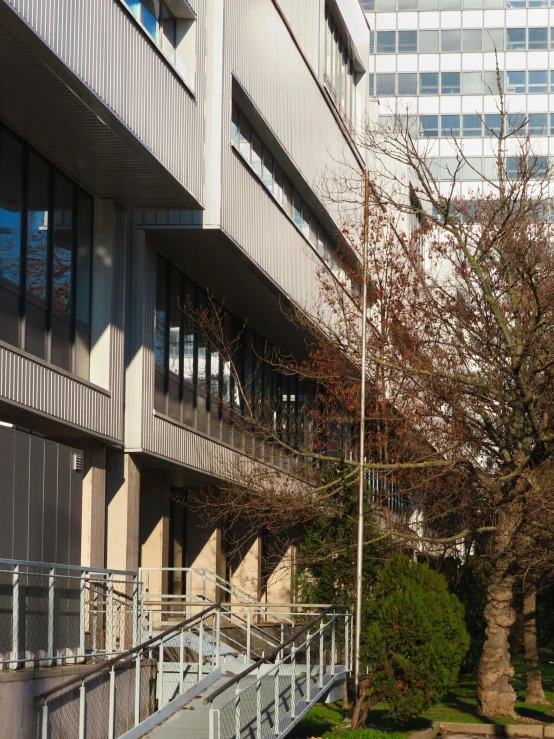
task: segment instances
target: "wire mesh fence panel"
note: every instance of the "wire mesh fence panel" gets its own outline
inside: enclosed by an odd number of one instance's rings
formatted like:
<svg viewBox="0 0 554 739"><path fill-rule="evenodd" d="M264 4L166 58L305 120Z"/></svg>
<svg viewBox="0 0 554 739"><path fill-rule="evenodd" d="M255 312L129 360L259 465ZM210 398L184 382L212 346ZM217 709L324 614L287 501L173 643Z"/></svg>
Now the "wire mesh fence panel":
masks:
<svg viewBox="0 0 554 739"><path fill-rule="evenodd" d="M54 624L54 648L58 654L68 651L78 653L80 645L80 581L78 577L56 577L54 592L54 611L55 615Z"/></svg>
<svg viewBox="0 0 554 739"><path fill-rule="evenodd" d="M114 712L115 720L115 731L114 735L115 739L121 736L135 726L135 699L136 677L136 664L134 660L130 660L122 665L120 669L115 669L115 701L116 703Z"/></svg>
<svg viewBox="0 0 554 739"><path fill-rule="evenodd" d="M91 679L86 685L85 737L107 737L109 728L110 675L108 671ZM70 739L69 734L66 739Z"/></svg>
<svg viewBox="0 0 554 739"><path fill-rule="evenodd" d="M67 738L79 735L75 732L78 731L80 710L80 688L77 687L51 700L48 705L48 731L42 733L41 739L69 739Z"/></svg>

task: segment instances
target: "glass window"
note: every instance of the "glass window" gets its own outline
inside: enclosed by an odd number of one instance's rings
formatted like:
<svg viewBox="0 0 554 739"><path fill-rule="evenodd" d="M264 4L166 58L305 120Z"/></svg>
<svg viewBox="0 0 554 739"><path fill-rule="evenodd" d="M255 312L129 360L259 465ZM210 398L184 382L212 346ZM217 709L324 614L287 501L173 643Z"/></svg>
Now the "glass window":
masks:
<svg viewBox="0 0 554 739"><path fill-rule="evenodd" d="M420 125L420 136L427 138L433 138L438 137L438 115L422 115L419 117Z"/></svg>
<svg viewBox="0 0 554 739"><path fill-rule="evenodd" d="M376 0L376 7L377 11L386 12L396 11L396 0Z"/></svg>
<svg viewBox="0 0 554 739"><path fill-rule="evenodd" d="M239 113L238 108L233 101L232 107L231 126L231 143L238 147L239 142L238 138L239 124Z"/></svg>
<svg viewBox="0 0 554 739"><path fill-rule="evenodd" d="M417 52L417 31L413 30L398 30L398 53L413 53Z"/></svg>
<svg viewBox="0 0 554 739"><path fill-rule="evenodd" d="M438 53L439 49L439 30L420 30L419 35L419 53Z"/></svg>
<svg viewBox="0 0 554 739"><path fill-rule="evenodd" d="M278 164L274 161L274 176L273 193L278 202L281 204L283 203L283 174L281 169Z"/></svg>
<svg viewBox="0 0 554 739"><path fill-rule="evenodd" d="M501 123L501 114L485 114L485 135L488 136L498 135L500 133Z"/></svg>
<svg viewBox="0 0 554 739"><path fill-rule="evenodd" d="M440 157L440 179L444 180L448 180L456 177L456 179L460 179L460 161L455 157Z"/></svg>
<svg viewBox="0 0 554 739"><path fill-rule="evenodd" d="M376 53L375 52L375 33L372 29L370 32L370 54Z"/></svg>
<svg viewBox="0 0 554 739"><path fill-rule="evenodd" d="M57 310L68 313L71 307L73 236L73 186L68 180L57 173L55 180L54 242L53 266L52 275L52 297L53 307Z"/></svg>
<svg viewBox="0 0 554 739"><path fill-rule="evenodd" d="M462 87L462 94L481 94L482 86L482 76L480 72L463 72L461 77Z"/></svg>
<svg viewBox="0 0 554 739"><path fill-rule="evenodd" d="M158 255L157 268L156 301L156 314L154 344L154 350L155 364L160 368L164 369L166 365L166 348L165 343L167 315L167 262Z"/></svg>
<svg viewBox="0 0 554 739"><path fill-rule="evenodd" d="M266 187L271 190L273 186L273 159L269 153L265 148L263 154L263 182Z"/></svg>
<svg viewBox="0 0 554 739"><path fill-rule="evenodd" d="M310 211L305 202L302 203L301 224L301 230L304 236L309 240L310 232Z"/></svg>
<svg viewBox="0 0 554 739"><path fill-rule="evenodd" d="M372 72L368 75L369 81L369 96L374 98L375 94L375 76Z"/></svg>
<svg viewBox="0 0 554 739"><path fill-rule="evenodd" d="M532 50L535 49L548 49L548 29L543 27L544 28L528 28L528 49Z"/></svg>
<svg viewBox="0 0 554 739"><path fill-rule="evenodd" d="M551 70L550 73L550 92L553 93L554 93L554 70Z"/></svg>
<svg viewBox="0 0 554 739"><path fill-rule="evenodd" d="M187 314L186 307L195 308L195 287L187 278L185 281L185 293L183 301L183 307L185 314L183 318L183 377L185 381L192 384L194 381L194 350L195 336L194 323L190 315Z"/></svg>
<svg viewBox="0 0 554 739"><path fill-rule="evenodd" d="M533 156L529 158L529 165L533 171L532 177L541 178L547 173L548 169L548 156Z"/></svg>
<svg viewBox="0 0 554 739"><path fill-rule="evenodd" d="M396 31L377 31L377 53L396 53Z"/></svg>
<svg viewBox="0 0 554 739"><path fill-rule="evenodd" d="M22 145L6 131L0 128L0 338L14 346L19 346L19 296L21 257L22 174Z"/></svg>
<svg viewBox="0 0 554 739"><path fill-rule="evenodd" d="M417 95L417 73L398 73L398 95Z"/></svg>
<svg viewBox="0 0 554 739"><path fill-rule="evenodd" d="M498 95L498 87L500 83L501 89L505 88L504 72L490 71L483 71L483 90L484 94L489 94Z"/></svg>
<svg viewBox="0 0 554 739"><path fill-rule="evenodd" d="M507 117L507 133L516 133L519 135L525 132L524 130L526 121L526 115L523 113L509 113Z"/></svg>
<svg viewBox="0 0 554 739"><path fill-rule="evenodd" d="M526 75L525 71L518 71L508 70L506 73L506 92L509 94L524 94L526 91Z"/></svg>
<svg viewBox="0 0 554 739"><path fill-rule="evenodd" d="M465 161L463 162L461 172L461 176L463 180L481 180L481 172L482 166L481 157L466 157Z"/></svg>
<svg viewBox="0 0 554 739"><path fill-rule="evenodd" d="M489 28L491 29L484 29L483 34L483 45L484 51L504 51L504 28L499 28L495 29Z"/></svg>
<svg viewBox="0 0 554 739"><path fill-rule="evenodd" d="M507 50L525 50L526 46L526 28L508 28L506 31L506 46Z"/></svg>
<svg viewBox="0 0 554 739"><path fill-rule="evenodd" d="M240 152L249 163L250 161L250 153L251 147L250 143L251 137L251 130L248 121L244 115L240 112L239 123L239 148Z"/></svg>
<svg viewBox="0 0 554 739"><path fill-rule="evenodd" d="M92 198L79 191L77 219L77 260L76 292L75 365L75 373L88 380L90 373L90 333L91 291L92 265L92 213L93 203Z"/></svg>
<svg viewBox="0 0 554 739"><path fill-rule="evenodd" d="M441 9L445 10L449 10L458 9L462 6L460 0L441 0Z"/></svg>
<svg viewBox="0 0 554 739"><path fill-rule="evenodd" d="M298 192L299 191L294 190L293 209L293 221L298 228L300 228L302 224L302 200Z"/></svg>
<svg viewBox="0 0 554 739"><path fill-rule="evenodd" d="M283 174L283 204L285 211L290 218L292 218L293 210L293 189L292 184L288 178Z"/></svg>
<svg viewBox="0 0 554 739"><path fill-rule="evenodd" d="M463 29L463 52L478 52L482 51L482 29Z"/></svg>
<svg viewBox="0 0 554 739"><path fill-rule="evenodd" d="M459 52L461 47L461 34L460 30L441 30L441 52Z"/></svg>
<svg viewBox="0 0 554 739"><path fill-rule="evenodd" d="M460 94L460 72L441 72L441 90L442 94Z"/></svg>
<svg viewBox="0 0 554 739"><path fill-rule="evenodd" d="M550 113L550 135L554 135L554 113Z"/></svg>
<svg viewBox="0 0 554 739"><path fill-rule="evenodd" d="M548 92L547 71L545 70L530 70L528 73L528 93L544 93Z"/></svg>
<svg viewBox="0 0 554 739"><path fill-rule="evenodd" d="M446 137L458 137L460 134L460 115L441 115L441 136Z"/></svg>
<svg viewBox="0 0 554 739"><path fill-rule="evenodd" d="M374 0L361 0L361 5L363 10L366 11L373 11L375 6Z"/></svg>
<svg viewBox="0 0 554 739"><path fill-rule="evenodd" d="M377 73L376 76L376 92L377 96L395 95L395 79L396 75L393 73Z"/></svg>
<svg viewBox="0 0 554 739"><path fill-rule="evenodd" d="M497 163L495 157L483 157L483 171L482 173L484 178L490 180L498 180Z"/></svg>
<svg viewBox="0 0 554 739"><path fill-rule="evenodd" d="M419 84L419 90L421 95L438 95L438 73L434 72L430 73L420 73Z"/></svg>
<svg viewBox="0 0 554 739"><path fill-rule="evenodd" d="M550 30L550 48L553 49L554 49L554 27L551 27Z"/></svg>
<svg viewBox="0 0 554 739"><path fill-rule="evenodd" d="M177 35L176 36L177 24L176 19L165 4L161 2L160 15L160 30L161 42L160 46L162 51L173 65L176 63L176 57Z"/></svg>
<svg viewBox="0 0 554 739"><path fill-rule="evenodd" d="M159 35L158 20L160 12L160 4L159 0L141 0L141 20L143 25L156 43L159 43Z"/></svg>
<svg viewBox="0 0 554 739"><path fill-rule="evenodd" d="M462 116L463 127L462 130L462 135L466 137L481 137L482 133L482 124L481 117L477 114L467 114Z"/></svg>
<svg viewBox="0 0 554 739"><path fill-rule="evenodd" d="M261 178L262 174L262 145L260 139L254 134L252 134L252 140L251 163L254 170L257 176Z"/></svg>
<svg viewBox="0 0 554 739"><path fill-rule="evenodd" d="M417 0L398 0L398 10L418 10L418 4Z"/></svg>
<svg viewBox="0 0 554 739"><path fill-rule="evenodd" d="M548 113L532 113L528 115L528 130L529 134L537 136L548 135Z"/></svg>

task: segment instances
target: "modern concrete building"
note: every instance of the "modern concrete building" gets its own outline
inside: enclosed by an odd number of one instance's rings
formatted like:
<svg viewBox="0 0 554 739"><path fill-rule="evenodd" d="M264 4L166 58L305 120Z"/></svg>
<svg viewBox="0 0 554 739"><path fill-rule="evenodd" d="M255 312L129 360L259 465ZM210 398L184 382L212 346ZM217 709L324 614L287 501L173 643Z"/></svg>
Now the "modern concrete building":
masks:
<svg viewBox="0 0 554 739"><path fill-rule="evenodd" d="M247 322L241 369L247 382L257 371L265 394L280 397L295 411L305 401L297 381L256 365L254 347L268 343L294 353L304 342L283 313L283 304L307 305L317 292L317 270L345 249L336 212L319 201L316 180L339 155L361 170L365 164L350 131L366 116L369 60L369 29L358 0L233 0L93 0L0 0L0 490L0 557L134 572L140 567L206 567L259 599L290 601L290 581L274 581L264 567L264 531L247 544L238 560L226 562L220 526L208 527L174 500L201 486L216 485L245 453L245 440L222 415L222 407L206 378L233 394L225 363L212 353L181 308L184 304L202 305L208 291L225 304L230 332ZM152 572L152 590L165 594L184 587L178 576Z"/></svg>
<svg viewBox="0 0 554 739"><path fill-rule="evenodd" d="M547 0L361 0L372 29L370 95L380 98L380 114L386 124L386 116L400 112L412 116L413 130L430 145L429 156L437 158L437 173L442 180L449 181L456 166L454 147L449 139L454 135L461 138L469 164L461 172L459 192L465 195L478 187L476 170L494 179L493 137L487 129L499 128L496 69L497 59L508 109L517 125L528 116L528 131L532 135L534 150L538 156L550 156L554 140L554 96L554 16ZM514 154L518 144L514 141Z"/></svg>

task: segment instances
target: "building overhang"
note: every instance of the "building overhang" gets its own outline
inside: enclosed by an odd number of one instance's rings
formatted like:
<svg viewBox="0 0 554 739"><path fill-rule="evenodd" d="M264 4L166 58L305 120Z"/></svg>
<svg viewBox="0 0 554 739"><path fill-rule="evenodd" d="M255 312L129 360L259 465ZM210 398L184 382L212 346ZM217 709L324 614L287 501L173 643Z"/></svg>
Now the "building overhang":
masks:
<svg viewBox="0 0 554 739"><path fill-rule="evenodd" d="M149 244L165 256L202 287L209 290L212 295L239 318L247 318L247 325L264 338L284 351L293 353L298 360L306 355L309 336L292 318L291 313L295 309L292 301L272 279L256 265L240 246L221 229L213 228L197 229L193 228L145 226Z"/></svg>
<svg viewBox="0 0 554 739"><path fill-rule="evenodd" d="M200 208L200 204L159 161L148 148L125 124L38 36L4 0L0 0L0 117L17 133L97 197L114 199L126 207L157 207Z"/></svg>

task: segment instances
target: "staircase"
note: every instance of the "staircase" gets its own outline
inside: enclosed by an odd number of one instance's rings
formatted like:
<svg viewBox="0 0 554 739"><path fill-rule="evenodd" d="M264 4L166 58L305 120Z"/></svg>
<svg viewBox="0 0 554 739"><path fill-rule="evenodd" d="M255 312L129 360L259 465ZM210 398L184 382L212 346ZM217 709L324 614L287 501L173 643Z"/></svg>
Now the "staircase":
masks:
<svg viewBox="0 0 554 739"><path fill-rule="evenodd" d="M175 736L181 739L259 739L285 737L311 706L339 688L351 667L351 616L342 608L335 606L276 610L251 598L231 603L214 603L201 593L189 593L178 599L145 593L142 605L144 639L141 644L110 659L94 663L76 678L43 693L36 699L38 739L137 739L147 735L153 739L168 739ZM216 577L207 571L206 577Z"/></svg>

